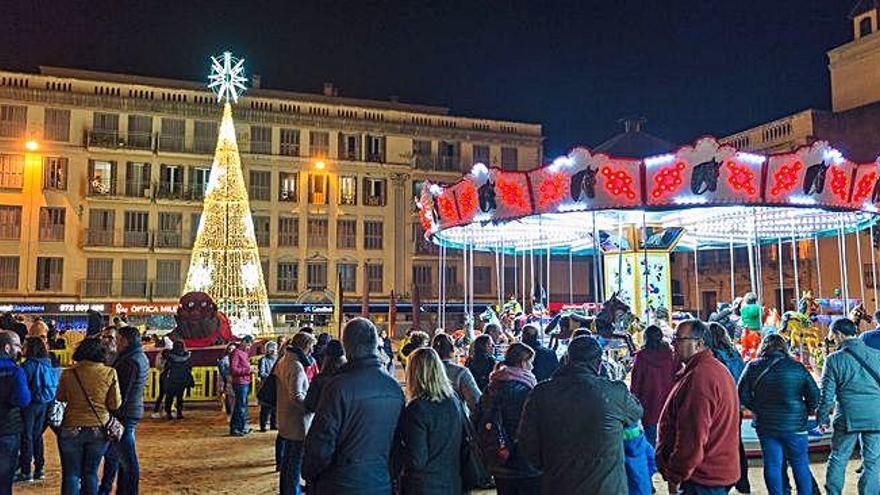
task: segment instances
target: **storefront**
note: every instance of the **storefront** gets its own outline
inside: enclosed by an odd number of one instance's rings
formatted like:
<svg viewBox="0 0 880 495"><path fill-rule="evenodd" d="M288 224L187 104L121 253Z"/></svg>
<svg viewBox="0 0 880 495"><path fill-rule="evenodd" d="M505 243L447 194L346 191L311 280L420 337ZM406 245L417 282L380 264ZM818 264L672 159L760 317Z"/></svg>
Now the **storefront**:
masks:
<svg viewBox="0 0 880 495"><path fill-rule="evenodd" d="M111 305L111 316L125 315L129 324L133 326L138 327L143 331L151 329L164 330L172 330L176 326L175 315L179 304L176 302L118 302Z"/></svg>
<svg viewBox="0 0 880 495"><path fill-rule="evenodd" d="M106 303L90 303L86 302L68 303L17 302L0 302L0 313L10 312L14 314L32 318L39 316L46 320L54 320L57 329L76 330L84 331L87 327L87 310L95 310L105 315L111 306Z"/></svg>

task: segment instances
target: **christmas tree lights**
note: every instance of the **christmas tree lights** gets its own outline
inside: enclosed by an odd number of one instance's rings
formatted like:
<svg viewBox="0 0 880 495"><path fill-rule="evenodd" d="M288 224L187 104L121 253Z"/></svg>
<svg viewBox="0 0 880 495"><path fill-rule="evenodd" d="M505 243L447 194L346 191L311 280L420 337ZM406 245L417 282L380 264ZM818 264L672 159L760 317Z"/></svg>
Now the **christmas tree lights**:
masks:
<svg viewBox="0 0 880 495"><path fill-rule="evenodd" d="M229 319L232 331L237 336L250 335L265 336L273 333L269 306L242 168L229 99L237 100L235 89L226 88L220 96L225 99L216 149L203 204L203 210L191 257L191 262L183 293L198 291L208 293Z"/></svg>

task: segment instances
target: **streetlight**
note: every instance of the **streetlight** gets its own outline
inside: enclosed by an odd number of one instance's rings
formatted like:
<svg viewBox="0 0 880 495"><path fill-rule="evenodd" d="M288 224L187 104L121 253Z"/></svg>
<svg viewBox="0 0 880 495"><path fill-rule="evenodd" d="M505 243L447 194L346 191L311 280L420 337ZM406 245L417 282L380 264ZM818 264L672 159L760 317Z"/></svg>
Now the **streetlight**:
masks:
<svg viewBox="0 0 880 495"><path fill-rule="evenodd" d="M315 169L320 170L324 170L326 166L325 162L323 160L319 160L314 163L314 165Z"/></svg>
<svg viewBox="0 0 880 495"><path fill-rule="evenodd" d="M25 142L25 149L29 151L37 151L39 148L39 142L34 139L30 139Z"/></svg>

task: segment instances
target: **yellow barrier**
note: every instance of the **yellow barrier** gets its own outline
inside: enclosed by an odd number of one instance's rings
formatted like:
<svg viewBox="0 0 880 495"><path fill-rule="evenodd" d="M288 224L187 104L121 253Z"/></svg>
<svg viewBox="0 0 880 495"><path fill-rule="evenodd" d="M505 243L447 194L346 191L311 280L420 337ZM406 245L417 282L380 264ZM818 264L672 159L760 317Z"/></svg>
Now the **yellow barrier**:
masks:
<svg viewBox="0 0 880 495"><path fill-rule="evenodd" d="M194 386L188 390L184 398L188 401L218 401L220 398L220 380L219 373L216 367L193 367L192 372L194 380ZM158 398L159 392L159 370L155 368L150 368L148 373L144 396L145 401L152 403ZM256 374L252 372L251 380L251 386L249 392L249 399L256 400L256 386L258 382Z"/></svg>
<svg viewBox="0 0 880 495"><path fill-rule="evenodd" d="M57 350L50 350L59 360L60 365L63 367L71 366L73 350L69 348L65 349Z"/></svg>

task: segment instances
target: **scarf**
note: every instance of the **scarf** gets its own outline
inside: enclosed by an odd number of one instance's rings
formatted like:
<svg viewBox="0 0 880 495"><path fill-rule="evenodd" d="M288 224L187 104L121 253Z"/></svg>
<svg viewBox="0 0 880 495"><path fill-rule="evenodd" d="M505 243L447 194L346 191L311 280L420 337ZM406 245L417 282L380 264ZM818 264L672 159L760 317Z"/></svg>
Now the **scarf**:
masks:
<svg viewBox="0 0 880 495"><path fill-rule="evenodd" d="M302 365L304 369L308 369L312 364L314 360L311 356L307 355L300 349L296 347L288 347L287 350L294 353L299 361Z"/></svg>
<svg viewBox="0 0 880 495"><path fill-rule="evenodd" d="M489 378L491 382L514 381L522 383L530 388L534 388L537 383L537 380L532 372L523 368L506 366L502 364L496 370L491 373Z"/></svg>

